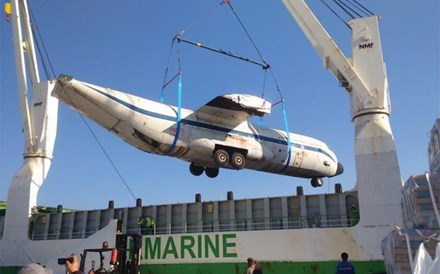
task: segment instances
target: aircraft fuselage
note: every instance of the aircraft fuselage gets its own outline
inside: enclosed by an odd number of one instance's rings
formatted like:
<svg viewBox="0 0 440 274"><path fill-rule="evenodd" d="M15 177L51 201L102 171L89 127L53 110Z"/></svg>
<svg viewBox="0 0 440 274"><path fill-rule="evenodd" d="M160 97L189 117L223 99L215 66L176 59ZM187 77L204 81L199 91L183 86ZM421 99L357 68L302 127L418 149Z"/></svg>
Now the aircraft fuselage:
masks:
<svg viewBox="0 0 440 274"><path fill-rule="evenodd" d="M330 177L341 174L343 170L342 165L338 163L336 156L325 143L310 137L289 133L290 145L287 141L287 135L285 131L253 125L246 120L234 126L228 125L228 121L218 117L218 121L211 121L201 118L202 113L149 100L125 93L78 81L67 76L61 76L58 80L57 87L54 92L54 96L115 134L128 143L143 151L150 153L175 157L191 163L190 170L195 175L200 175L204 170L209 177L217 176L219 168L226 168L239 169L243 168L297 177L317 179L324 177Z"/></svg>

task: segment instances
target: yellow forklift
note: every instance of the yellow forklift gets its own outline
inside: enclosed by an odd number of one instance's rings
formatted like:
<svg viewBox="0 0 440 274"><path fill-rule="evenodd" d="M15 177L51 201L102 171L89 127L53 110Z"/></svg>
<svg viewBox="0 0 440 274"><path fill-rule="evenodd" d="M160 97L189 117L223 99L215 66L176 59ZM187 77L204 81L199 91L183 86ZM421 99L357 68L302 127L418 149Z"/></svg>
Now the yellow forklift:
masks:
<svg viewBox="0 0 440 274"><path fill-rule="evenodd" d="M104 242L102 248L94 249L85 249L81 255L80 266L80 270L85 274L96 274L100 273L113 274L139 274L140 257L142 245L142 234L118 234L116 237L116 241L115 248L109 248L107 242ZM86 270L87 255L90 257L91 253L98 253L100 263L98 269L95 269L95 260L91 260L91 265L89 270ZM106 270L104 266L105 253L111 254L109 263L110 267Z"/></svg>

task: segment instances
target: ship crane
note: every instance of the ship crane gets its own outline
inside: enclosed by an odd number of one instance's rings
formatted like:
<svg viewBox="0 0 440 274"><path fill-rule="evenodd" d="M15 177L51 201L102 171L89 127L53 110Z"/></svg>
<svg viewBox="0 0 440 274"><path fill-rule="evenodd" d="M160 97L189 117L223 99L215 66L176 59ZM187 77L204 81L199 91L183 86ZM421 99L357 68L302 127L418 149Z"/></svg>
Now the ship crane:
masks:
<svg viewBox="0 0 440 274"><path fill-rule="evenodd" d="M360 225L383 228L385 234L401 224L402 220L400 205L400 191L402 183L394 140L389 120L390 110L389 92L385 65L383 59L379 28L379 16L372 16L350 20L348 24L352 32L352 58L346 57L307 5L303 0L283 0L284 4L319 55L322 59L324 68L330 70L348 93L351 99L351 109L355 132L354 138L355 150L356 174L357 180L356 185L359 195ZM390 211L383 212L382 208L388 208ZM385 193L387 198L383 198Z"/></svg>
<svg viewBox="0 0 440 274"><path fill-rule="evenodd" d="M51 165L56 135L58 111L58 100L50 95L56 81L40 81L37 58L27 1L13 0L12 5L12 14L11 19L13 30L13 38L17 76L19 101L19 108L21 115L22 127L25 139L22 165L13 178L8 191L8 199L3 236L0 251L0 259L15 265L23 264L23 255L28 252L27 247L29 242L28 233L29 226L28 222L33 208L37 205L37 197L39 190L46 178Z"/></svg>

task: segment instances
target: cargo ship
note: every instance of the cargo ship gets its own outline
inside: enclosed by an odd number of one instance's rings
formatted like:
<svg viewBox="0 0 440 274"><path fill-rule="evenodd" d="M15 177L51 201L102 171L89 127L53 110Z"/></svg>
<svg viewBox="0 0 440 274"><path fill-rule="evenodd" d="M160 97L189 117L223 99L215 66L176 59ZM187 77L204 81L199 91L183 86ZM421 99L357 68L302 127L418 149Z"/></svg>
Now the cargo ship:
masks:
<svg viewBox="0 0 440 274"><path fill-rule="evenodd" d="M345 57L304 2L299 0L284 0L285 5L324 61L326 69L330 70L350 97L355 134L355 155L357 179L355 189L344 191L337 183L333 194L304 195L302 188L298 187L295 195L235 200L233 192L228 192L225 200L203 201L200 194L195 194L195 200L184 203L144 206L139 198L133 207L115 208L112 200L105 209L97 210L64 210L61 205L55 209L42 209L37 206L37 195L50 167L56 129L57 100L50 95L58 80L33 83L36 93L30 104L20 103L21 110L33 116L31 130L24 129L25 139L35 130L45 137L33 144L28 138L23 165L14 178L9 190L6 210L0 211L0 269L2 273L16 273L23 266L32 262L40 263L58 273L65 272L64 266L58 264L58 259L67 257L71 254L82 254L84 250L100 248L106 241L110 248L117 248L119 235L140 235L139 258L127 251L129 260L137 257L137 272L158 274L179 273L244 273L247 258L253 257L260 263L265 273L334 273L342 252L347 252L358 273L405 273L412 268L412 260L417 243L428 240L438 241L439 218L421 218L411 205L419 204L422 197L429 210L435 211L439 204L439 180L435 173L410 178L404 186L401 177L389 118L390 112L389 91L381 49L377 15L351 20L353 56L349 59ZM32 51L32 34L25 1L13 1L12 18L17 33L15 46L18 60ZM85 262L86 272L101 260L102 256L89 256ZM402 189L412 189L416 181L420 196L411 196L416 192L408 191L408 196L402 196ZM417 239L412 239L411 230L425 226L425 231L419 233ZM113 269L106 254L102 269ZM431 137L438 140L438 121ZM23 52L22 39L28 43L27 50ZM128 240L123 248L135 245L133 241ZM378 87L373 92L368 88L370 84ZM402 206L402 197L408 197L407 202ZM429 247L431 254L435 244ZM25 35L19 30L23 26ZM24 82L27 76L21 75Z"/></svg>

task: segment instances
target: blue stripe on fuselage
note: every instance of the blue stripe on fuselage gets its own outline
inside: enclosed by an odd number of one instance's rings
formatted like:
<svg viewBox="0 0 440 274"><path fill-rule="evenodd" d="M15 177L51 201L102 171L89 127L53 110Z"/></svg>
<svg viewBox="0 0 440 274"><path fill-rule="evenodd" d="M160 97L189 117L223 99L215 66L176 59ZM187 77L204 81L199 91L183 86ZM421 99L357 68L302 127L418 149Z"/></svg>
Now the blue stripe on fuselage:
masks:
<svg viewBox="0 0 440 274"><path fill-rule="evenodd" d="M283 135L283 139L278 139L261 135L249 133L232 129L196 121L187 119L181 119L180 123L192 126L207 129L220 132L237 134L238 135L249 138L254 138L254 139L287 146L287 141ZM176 121L176 117L161 114L140 108L136 106L122 100L114 96L103 92L91 86L87 85L86 86L107 97L130 109L139 113L159 119L170 121ZM324 154L331 159L336 163L335 159L328 153L319 148L306 145L302 145L297 143L291 142L291 146L299 148L303 147L306 150L312 151Z"/></svg>

